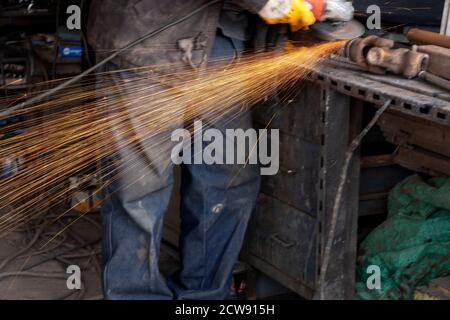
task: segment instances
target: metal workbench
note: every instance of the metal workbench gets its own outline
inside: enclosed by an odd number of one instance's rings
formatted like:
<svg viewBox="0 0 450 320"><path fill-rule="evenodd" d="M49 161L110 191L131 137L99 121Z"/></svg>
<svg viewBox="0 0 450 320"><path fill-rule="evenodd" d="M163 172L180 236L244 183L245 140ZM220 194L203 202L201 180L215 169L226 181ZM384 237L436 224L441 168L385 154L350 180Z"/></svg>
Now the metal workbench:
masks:
<svg viewBox="0 0 450 320"><path fill-rule="evenodd" d="M280 128L280 171L277 175L263 177L262 188L256 211L251 220L243 253L244 260L256 269L306 298L313 298L316 289L324 246L327 239L332 208L336 193L339 175L350 140L360 132L362 124L361 109L369 103L376 107L388 100L393 100L386 114L424 122L425 128L450 128L450 93L421 81L401 79L395 76L373 75L325 64L308 75L308 80L299 83L294 97L276 97L267 101L257 108L255 114L256 127ZM356 257L357 253L357 226L359 210L360 160L359 154L355 154L349 172L333 245L331 260L326 278L325 297L331 299L351 299L354 295Z"/></svg>

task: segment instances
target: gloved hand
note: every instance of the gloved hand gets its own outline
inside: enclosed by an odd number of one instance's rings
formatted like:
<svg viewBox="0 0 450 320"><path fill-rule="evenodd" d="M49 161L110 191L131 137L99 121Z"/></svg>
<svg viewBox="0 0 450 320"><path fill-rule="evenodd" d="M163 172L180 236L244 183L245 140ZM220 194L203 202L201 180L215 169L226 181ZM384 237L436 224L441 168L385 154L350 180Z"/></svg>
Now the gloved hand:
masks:
<svg viewBox="0 0 450 320"><path fill-rule="evenodd" d="M327 20L336 21L350 21L353 17L354 9L351 1L345 0L269 0L263 8L258 13L265 22L269 24L275 24L286 23L290 25L293 32L297 31L301 29L306 29L317 21L323 21Z"/></svg>
<svg viewBox="0 0 450 320"><path fill-rule="evenodd" d="M325 9L323 14L320 19L321 22L326 20L333 21L349 21L353 19L354 13L354 8L351 1L345 0L326 0Z"/></svg>
<svg viewBox="0 0 450 320"><path fill-rule="evenodd" d="M311 0L308 2L305 0L269 0L263 8L258 13L261 18L268 24L289 24L293 32L304 29L313 24L317 21L318 17L315 16L313 12L313 8L310 2L318 2L323 3L324 0Z"/></svg>

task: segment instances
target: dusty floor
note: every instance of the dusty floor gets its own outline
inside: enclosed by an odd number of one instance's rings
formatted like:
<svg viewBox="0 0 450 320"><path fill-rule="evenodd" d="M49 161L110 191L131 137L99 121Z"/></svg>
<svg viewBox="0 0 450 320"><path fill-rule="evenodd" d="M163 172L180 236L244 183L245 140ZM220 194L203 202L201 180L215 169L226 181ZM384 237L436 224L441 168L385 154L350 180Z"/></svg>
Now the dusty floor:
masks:
<svg viewBox="0 0 450 320"><path fill-rule="evenodd" d="M56 219L61 211L60 207L50 211L43 217L33 220L21 229L8 234L0 239L0 299L101 299L100 264L100 219L99 214L88 214L82 217L79 213L69 212L64 217ZM76 265L80 267L81 281L81 290L68 290L67 280L70 275L66 272L69 265Z"/></svg>
<svg viewBox="0 0 450 320"><path fill-rule="evenodd" d="M93 212L84 215L74 211L67 211L68 206L60 205L47 211L15 231L0 236L0 300L30 300L77 300L81 299L90 300L102 299L101 280L101 218L99 212ZM161 245L160 260L160 269L163 275L167 277L179 269L180 265L178 251L169 244L163 241ZM229 299L246 299L247 289L245 285L242 293L240 283L242 276L246 279L246 269L245 264L238 262L235 267L234 289L230 291ZM68 267L74 265L79 266L81 277L81 290L68 289L68 279L74 275L67 273ZM298 299L297 295L291 294L287 296L279 296L283 299ZM286 292L285 289L279 292Z"/></svg>
<svg viewBox="0 0 450 320"><path fill-rule="evenodd" d="M68 212L62 217L58 216L67 209L63 207L51 209L44 217L33 220L21 229L0 237L0 300L9 299L89 299L102 299L101 286L101 221L99 213L90 213L85 215L75 212ZM166 245L162 245L161 260L161 272L167 276L178 269L177 252ZM81 290L68 290L67 279L72 275L66 272L69 265L79 266L81 277Z"/></svg>

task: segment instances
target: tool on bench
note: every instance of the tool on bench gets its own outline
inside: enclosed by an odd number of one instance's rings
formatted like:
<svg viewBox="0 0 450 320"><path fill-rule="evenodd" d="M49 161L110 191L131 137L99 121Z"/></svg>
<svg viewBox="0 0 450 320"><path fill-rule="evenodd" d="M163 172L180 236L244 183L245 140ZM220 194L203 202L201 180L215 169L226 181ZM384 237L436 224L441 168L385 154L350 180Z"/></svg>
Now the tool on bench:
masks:
<svg viewBox="0 0 450 320"><path fill-rule="evenodd" d="M426 73L422 72L420 77L424 79L430 80L434 83L438 84L446 83L446 88L449 89L449 82L446 80L450 80L450 36L443 35L438 33L426 31L414 28L407 32L407 37L410 42L419 45L416 50L429 55L429 64ZM445 79L440 79L439 77L443 78Z"/></svg>
<svg viewBox="0 0 450 320"><path fill-rule="evenodd" d="M363 38L359 38L349 41L339 54L344 58L335 58L334 62L344 66L348 66L361 71L365 71L377 74L385 74L389 72L395 74L400 75L408 79L419 78L445 89L449 90L450 86L450 68L450 49L440 47L432 45L420 46L414 45L411 49L405 48L395 48L395 43L393 40L382 38L375 36L370 36Z"/></svg>
<svg viewBox="0 0 450 320"><path fill-rule="evenodd" d="M368 36L370 37L355 39L347 43L344 49L344 55L352 61L364 68L369 72L380 74L384 74L388 72L404 76L409 79L416 77L422 71L427 70L429 59L428 54L417 51L417 46L411 49L401 48L394 49L395 43L393 40L381 38L376 36Z"/></svg>

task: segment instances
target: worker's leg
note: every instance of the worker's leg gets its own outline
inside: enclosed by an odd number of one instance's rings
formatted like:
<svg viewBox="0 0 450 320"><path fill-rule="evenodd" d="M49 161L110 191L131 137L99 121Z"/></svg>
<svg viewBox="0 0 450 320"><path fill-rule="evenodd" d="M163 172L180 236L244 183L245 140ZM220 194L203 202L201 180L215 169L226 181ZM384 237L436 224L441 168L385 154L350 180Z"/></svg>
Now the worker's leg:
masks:
<svg viewBox="0 0 450 320"><path fill-rule="evenodd" d="M109 187L102 210L103 226L103 257L104 265L103 280L104 294L106 299L172 299L172 295L159 271L158 265L161 235L163 223L163 217L168 205L172 190L172 174L173 168L169 153L170 149L170 131L146 140L140 130L140 126L135 113L143 108L134 109L131 103L133 97L123 88L122 98L127 109L129 123L124 126L124 121L111 121L111 133L115 136L118 152L116 156L107 160L111 170L121 169L119 176L108 177L113 182ZM118 85L123 80L133 76L133 74L122 72L114 74L114 80ZM138 143L130 144L126 142L130 134L142 137ZM149 90L158 90L157 86L149 86Z"/></svg>
<svg viewBox="0 0 450 320"><path fill-rule="evenodd" d="M182 261L182 269L179 275L171 281L170 285L178 299L224 299L230 291L232 270L240 251L249 218L254 207L259 188L259 169L257 165L219 165L193 164L184 167L182 179L182 228L180 246ZM212 126L224 133L228 129L240 128L244 130L252 127L251 114L247 112L234 119L231 114ZM234 55L236 48L226 39L220 37L216 39L213 57L229 57ZM235 143L233 152L237 149Z"/></svg>

